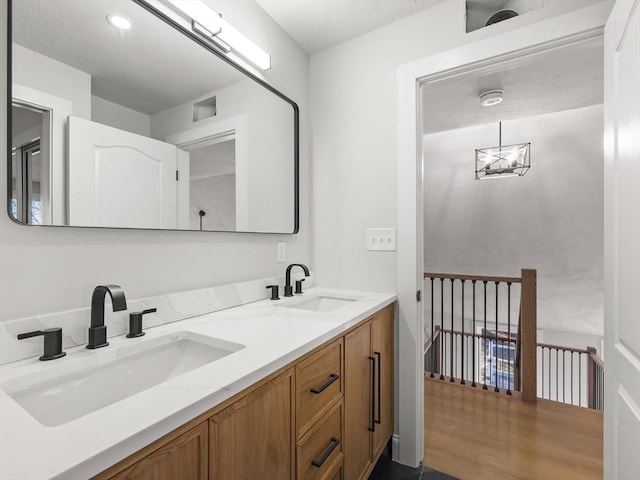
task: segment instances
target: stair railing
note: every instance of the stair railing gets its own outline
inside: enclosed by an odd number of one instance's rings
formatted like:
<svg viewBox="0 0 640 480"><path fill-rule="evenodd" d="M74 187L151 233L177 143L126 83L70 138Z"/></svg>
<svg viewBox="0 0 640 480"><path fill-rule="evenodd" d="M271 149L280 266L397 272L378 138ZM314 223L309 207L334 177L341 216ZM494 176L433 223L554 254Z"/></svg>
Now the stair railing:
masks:
<svg viewBox="0 0 640 480"><path fill-rule="evenodd" d="M536 362L536 339L537 325L536 302L536 270L522 269L520 277L505 277L432 273L426 272L423 277L428 280L426 290L430 292L430 311L426 318L428 339L425 345L425 367L429 366L430 378L439 374L439 379L464 384L470 380L472 388L481 384L483 389L491 387L499 394L502 390L508 395L520 390L522 402L536 403L537 395ZM520 300L517 329L512 320L512 307L518 305L512 302L512 288L514 284L520 286ZM506 301L499 295L506 290Z"/></svg>

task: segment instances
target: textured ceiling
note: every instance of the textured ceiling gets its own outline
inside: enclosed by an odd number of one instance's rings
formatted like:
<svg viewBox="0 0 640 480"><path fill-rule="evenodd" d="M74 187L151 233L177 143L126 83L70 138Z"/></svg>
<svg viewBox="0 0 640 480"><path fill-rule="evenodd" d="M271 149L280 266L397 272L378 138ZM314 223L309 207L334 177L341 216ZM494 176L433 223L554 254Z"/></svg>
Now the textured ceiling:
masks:
<svg viewBox="0 0 640 480"><path fill-rule="evenodd" d="M13 42L90 74L92 78L92 94L147 114L152 114L194 99L240 80L242 76L234 69L133 2L120 0L92 0L88 1L66 0L13 0ZM110 13L118 13L133 21L133 28L127 31L118 30L107 24L106 17Z"/></svg>
<svg viewBox="0 0 640 480"><path fill-rule="evenodd" d="M255 0L276 22L282 26L307 53L314 53L376 29L384 25L444 2L446 0Z"/></svg>
<svg viewBox="0 0 640 480"><path fill-rule="evenodd" d="M564 48L544 55L536 61L489 74L480 72L423 86L424 133L443 131L560 111L603 103L603 49L601 41L594 41L583 45ZM482 107L479 101L479 94L490 89L504 89L504 101L496 106Z"/></svg>

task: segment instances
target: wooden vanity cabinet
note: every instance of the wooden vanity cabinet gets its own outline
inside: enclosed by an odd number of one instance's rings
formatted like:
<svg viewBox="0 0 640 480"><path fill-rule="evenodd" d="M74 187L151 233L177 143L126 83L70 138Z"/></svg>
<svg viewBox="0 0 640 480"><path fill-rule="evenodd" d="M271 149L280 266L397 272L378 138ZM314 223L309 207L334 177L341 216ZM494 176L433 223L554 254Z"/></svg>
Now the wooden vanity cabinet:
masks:
<svg viewBox="0 0 640 480"><path fill-rule="evenodd" d="M346 379L345 396L345 455L344 470L345 478L356 480L367 478L390 438L393 430L393 354L394 314L392 305L375 314L368 321L345 336L345 375Z"/></svg>
<svg viewBox="0 0 640 480"><path fill-rule="evenodd" d="M209 480L252 480L258 478L271 478L281 480L293 480L295 476L295 462L294 449L295 441L294 382L292 369L250 393L210 418L209 441Z"/></svg>
<svg viewBox="0 0 640 480"><path fill-rule="evenodd" d="M366 478L391 436L393 425L393 360L394 306L390 305L362 322L342 336L327 343L158 440L96 476L93 480L251 480L258 478L269 480L354 480Z"/></svg>
<svg viewBox="0 0 640 480"><path fill-rule="evenodd" d="M376 363L376 376L377 380L374 401L374 406L376 411L374 431L372 435L372 447L374 462L378 459L389 441L393 433L394 409L394 313L393 306L389 306L376 314L371 321L372 350Z"/></svg>
<svg viewBox="0 0 640 480"><path fill-rule="evenodd" d="M208 480L208 426L206 421L194 428L172 440L154 451L147 453L146 449L139 452L143 454L140 460L114 476L108 477L112 480L156 480L161 479L184 480Z"/></svg>
<svg viewBox="0 0 640 480"><path fill-rule="evenodd" d="M343 459L343 394L345 385L343 363L343 339L339 338L296 364L296 394L297 432L296 455L298 480L330 480L341 474Z"/></svg>

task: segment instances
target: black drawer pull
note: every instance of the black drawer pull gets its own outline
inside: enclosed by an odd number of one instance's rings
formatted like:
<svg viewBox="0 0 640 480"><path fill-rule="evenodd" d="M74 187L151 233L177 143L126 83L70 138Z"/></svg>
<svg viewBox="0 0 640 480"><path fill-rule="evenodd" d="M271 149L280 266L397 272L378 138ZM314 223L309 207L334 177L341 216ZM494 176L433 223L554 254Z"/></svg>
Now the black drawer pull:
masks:
<svg viewBox="0 0 640 480"><path fill-rule="evenodd" d="M335 374L330 374L330 378L322 385L318 388L312 388L311 387L310 392L315 394L319 394L327 388L333 383L340 378L339 375Z"/></svg>
<svg viewBox="0 0 640 480"><path fill-rule="evenodd" d="M377 357L377 395L378 399L377 404L377 421L374 417L374 423L381 424L381 352L373 352Z"/></svg>
<svg viewBox="0 0 640 480"><path fill-rule="evenodd" d="M333 437L331 439L331 443L328 449L323 455L320 460L312 460L311 465L320 468L323 464L335 449L341 441L337 438Z"/></svg>
<svg viewBox="0 0 640 480"><path fill-rule="evenodd" d="M371 432L375 432L375 372L376 369L375 364L375 357L368 357L370 362L371 370L371 403L370 408L371 406L370 414L371 412L370 421L370 425L367 429Z"/></svg>

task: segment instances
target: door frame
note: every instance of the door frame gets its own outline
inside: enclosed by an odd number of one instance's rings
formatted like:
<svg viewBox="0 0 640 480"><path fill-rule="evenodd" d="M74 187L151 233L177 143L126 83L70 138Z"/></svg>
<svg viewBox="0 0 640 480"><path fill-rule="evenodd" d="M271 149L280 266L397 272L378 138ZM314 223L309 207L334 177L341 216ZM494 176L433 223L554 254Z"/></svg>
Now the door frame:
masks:
<svg viewBox="0 0 640 480"><path fill-rule="evenodd" d="M174 144L180 149L188 151L199 146L209 145L227 140L234 139L236 148L236 166L235 175L236 183L235 187L236 193L236 231L250 231L249 224L249 199L248 158L248 118L247 114L243 114L232 117L167 136L164 141Z"/></svg>
<svg viewBox="0 0 640 480"><path fill-rule="evenodd" d="M601 3L497 35L400 66L397 70L398 98L398 179L397 294L399 302L398 321L399 345L397 375L398 381L396 409L396 434L393 453L394 460L406 465L417 466L422 461L424 453L424 391L423 368L424 322L423 307L416 295L423 289L424 254L423 235L423 177L422 138L421 86L426 83L449 79L479 70L501 69L529 62L536 57L555 49L590 40L602 36L610 8L610 4Z"/></svg>
<svg viewBox="0 0 640 480"><path fill-rule="evenodd" d="M44 224L63 225L68 224L67 211L67 167L66 134L68 116L72 114L72 101L14 83L12 87L12 102L7 108L11 108L12 103L16 103L36 108L44 113L41 143L42 156L49 160L42 165L43 188L42 195L49 200L43 204L43 216Z"/></svg>

